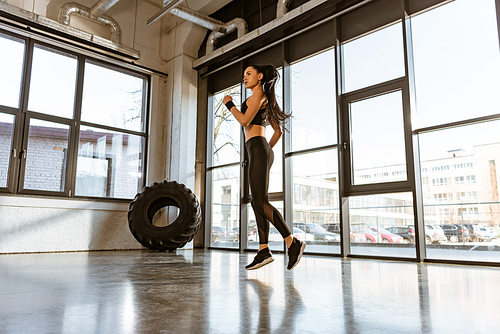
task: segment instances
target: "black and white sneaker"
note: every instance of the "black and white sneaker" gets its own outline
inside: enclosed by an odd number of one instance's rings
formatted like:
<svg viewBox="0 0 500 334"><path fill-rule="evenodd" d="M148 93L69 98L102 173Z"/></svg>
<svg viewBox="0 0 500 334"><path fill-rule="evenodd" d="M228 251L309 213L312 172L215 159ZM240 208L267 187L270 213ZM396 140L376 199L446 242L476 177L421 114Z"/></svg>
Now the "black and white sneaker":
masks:
<svg viewBox="0 0 500 334"><path fill-rule="evenodd" d="M272 258L272 255L268 247L259 251L258 252L253 261L253 262L245 267L246 270L253 270L258 269L274 261L274 258Z"/></svg>
<svg viewBox="0 0 500 334"><path fill-rule="evenodd" d="M292 244L289 248L288 250L289 260L287 268L288 270L292 270L299 262L304 251L306 246L306 243L298 240L294 238Z"/></svg>

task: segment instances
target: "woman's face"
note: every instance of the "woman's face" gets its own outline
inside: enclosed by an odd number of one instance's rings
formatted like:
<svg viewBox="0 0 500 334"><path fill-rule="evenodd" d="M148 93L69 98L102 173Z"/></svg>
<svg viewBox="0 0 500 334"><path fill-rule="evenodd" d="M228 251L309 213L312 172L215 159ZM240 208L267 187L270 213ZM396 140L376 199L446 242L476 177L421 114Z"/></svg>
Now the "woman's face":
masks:
<svg viewBox="0 0 500 334"><path fill-rule="evenodd" d="M262 80L263 76L263 73L258 73L256 69L251 66L249 66L244 72L244 76L243 76L245 87L248 89L252 89L261 83L259 80Z"/></svg>

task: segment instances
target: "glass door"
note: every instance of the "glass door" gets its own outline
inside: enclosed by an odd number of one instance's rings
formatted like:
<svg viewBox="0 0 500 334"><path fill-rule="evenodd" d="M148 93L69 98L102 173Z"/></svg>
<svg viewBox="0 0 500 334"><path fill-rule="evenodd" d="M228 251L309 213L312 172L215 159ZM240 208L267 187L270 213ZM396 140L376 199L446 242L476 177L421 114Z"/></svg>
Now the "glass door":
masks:
<svg viewBox="0 0 500 334"><path fill-rule="evenodd" d="M344 117L347 121L344 127L345 140L343 144L344 153L346 189L349 196L349 230L351 242L351 254L358 255L400 257L412 258L416 257L415 246L415 227L413 211L413 196L409 170L411 158L408 139L410 135L407 109L404 102L405 90L402 80L344 96Z"/></svg>

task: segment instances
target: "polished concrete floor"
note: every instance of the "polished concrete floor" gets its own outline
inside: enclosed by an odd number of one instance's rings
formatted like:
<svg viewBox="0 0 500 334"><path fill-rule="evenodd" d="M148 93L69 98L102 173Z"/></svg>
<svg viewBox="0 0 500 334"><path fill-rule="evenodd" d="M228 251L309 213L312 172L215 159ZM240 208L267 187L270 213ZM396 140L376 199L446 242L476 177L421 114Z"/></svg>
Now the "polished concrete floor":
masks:
<svg viewBox="0 0 500 334"><path fill-rule="evenodd" d="M305 256L293 271L287 271L284 255L275 253L276 260L268 266L255 271L245 271L244 267L255 254L212 250L180 250L175 253L140 251L0 255L0 333L285 333L500 333L500 272L499 268L415 263Z"/></svg>

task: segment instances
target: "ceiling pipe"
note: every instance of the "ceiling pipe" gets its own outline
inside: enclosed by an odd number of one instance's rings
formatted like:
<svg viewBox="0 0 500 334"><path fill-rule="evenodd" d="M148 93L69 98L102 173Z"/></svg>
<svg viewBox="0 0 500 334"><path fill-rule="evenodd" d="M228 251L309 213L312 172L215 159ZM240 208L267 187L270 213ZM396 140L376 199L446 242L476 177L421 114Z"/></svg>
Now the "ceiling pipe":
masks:
<svg viewBox="0 0 500 334"><path fill-rule="evenodd" d="M158 20L164 15L170 12L171 9L174 8L180 4L184 0L164 0L163 3L163 7L160 11L150 18L147 22L147 26L151 26L150 25Z"/></svg>
<svg viewBox="0 0 500 334"><path fill-rule="evenodd" d="M248 33L248 26L245 20L241 18L236 18L225 24L226 30L224 33L215 31L212 32L208 38L206 49L206 55L214 51L217 45L219 39L237 30L237 38L243 37L244 35Z"/></svg>
<svg viewBox="0 0 500 334"><path fill-rule="evenodd" d="M227 29L226 25L224 22L217 20L205 15L199 13L189 8L180 5L170 10L170 13L183 19L191 22L213 31L221 33L225 33Z"/></svg>
<svg viewBox="0 0 500 334"><path fill-rule="evenodd" d="M90 18L94 20L98 18L113 6L121 0L99 0L90 8L89 15L90 13Z"/></svg>
<svg viewBox="0 0 500 334"><path fill-rule="evenodd" d="M241 18L237 18L227 23L215 19L203 14L197 12L187 7L179 5L183 0L164 0L163 4L164 6L161 11L156 14L147 21L148 26L155 22L164 15L168 13L174 15L210 30L212 30L207 43L206 52L207 54L215 50L217 43L220 38L229 34L237 30L238 39L248 33L248 26L245 20Z"/></svg>
<svg viewBox="0 0 500 334"><path fill-rule="evenodd" d="M105 26L109 29L111 33L110 40L116 43L120 43L121 36L121 32L120 28L118 24L114 19L109 16L103 14L96 19L91 19L89 11L89 8L77 3L65 3L59 10L58 17L58 22L68 26L72 15L77 15L83 17L101 25Z"/></svg>
<svg viewBox="0 0 500 334"><path fill-rule="evenodd" d="M276 17L277 19L281 18L288 12L288 8L292 0L278 0L277 6L277 10Z"/></svg>

